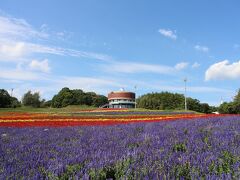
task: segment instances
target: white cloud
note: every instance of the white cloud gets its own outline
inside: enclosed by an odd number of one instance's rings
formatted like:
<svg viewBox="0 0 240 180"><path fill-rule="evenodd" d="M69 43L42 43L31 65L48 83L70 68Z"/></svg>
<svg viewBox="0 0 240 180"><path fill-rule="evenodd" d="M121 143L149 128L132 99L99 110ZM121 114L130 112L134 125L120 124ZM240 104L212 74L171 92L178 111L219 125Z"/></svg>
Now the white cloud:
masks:
<svg viewBox="0 0 240 180"><path fill-rule="evenodd" d="M108 77L97 77L65 76L48 76L49 78L44 79L44 86L35 85L33 82L36 79L33 79L26 81L26 77L24 76L22 83L18 83L18 85L13 86L14 88L13 95L21 99L22 95L29 90L33 91L37 91L40 92L42 98L51 99L55 93L56 94L59 91L64 87L68 87L71 89L81 89L87 92L91 92L90 91L98 93L107 95L108 92L114 87L118 89L123 86L122 85L119 81L119 80L107 78Z"/></svg>
<svg viewBox="0 0 240 180"><path fill-rule="evenodd" d="M15 42L17 43L11 42L7 42L9 43L1 41L0 40L1 45L0 43L0 61L7 61L11 60L11 61L13 60L14 61L22 58L25 54L25 43L21 42Z"/></svg>
<svg viewBox="0 0 240 180"><path fill-rule="evenodd" d="M23 19L18 19L7 16L1 16L0 14L0 38L7 37L12 39L19 38L24 39L28 39L33 37L46 38L48 37L48 34L35 30L34 28Z"/></svg>
<svg viewBox="0 0 240 180"><path fill-rule="evenodd" d="M186 62L181 62L175 65L175 67L176 70L182 70L186 68L188 68L186 67L190 64Z"/></svg>
<svg viewBox="0 0 240 180"><path fill-rule="evenodd" d="M105 94L112 86L118 87L122 87L120 86L122 85L115 81L117 80L112 80L108 78L102 77L104 78L99 77L95 78L96 77L84 77L70 76L66 77L59 77L54 80L57 86L61 87L59 88L66 87L67 87L75 89L82 89L85 91L98 91L99 93L100 89L102 92L104 88L106 90Z"/></svg>
<svg viewBox="0 0 240 180"><path fill-rule="evenodd" d="M164 36L172 39L175 40L177 39L176 31L174 31L167 29L159 29L159 31L158 32L162 34Z"/></svg>
<svg viewBox="0 0 240 180"><path fill-rule="evenodd" d="M50 72L50 68L49 66L48 59L46 59L42 61L34 60L33 59L29 65L29 68L32 70L40 71L46 73Z"/></svg>
<svg viewBox="0 0 240 180"><path fill-rule="evenodd" d="M35 43L33 42L44 40L48 38L49 41L60 36L63 36L67 33L63 32L50 34L48 31L47 25L43 24L40 28L40 30L35 29L28 23L23 19L18 19L7 16L3 16L0 12L0 61L9 61L9 60L17 62L22 62L27 60L29 61L33 58L29 58L29 56L33 56L37 53L44 54L51 54L61 56L70 56L79 58L83 58L94 59L104 61L111 61L112 58L109 56L104 54L84 51L64 48L60 47L54 47L54 46Z"/></svg>
<svg viewBox="0 0 240 180"><path fill-rule="evenodd" d="M209 81L210 80L223 80L232 79L236 79L240 78L240 61L230 64L228 60L225 60L214 64L209 67L205 73L205 80Z"/></svg>
<svg viewBox="0 0 240 180"><path fill-rule="evenodd" d="M177 85L172 85L171 82L161 81L151 80L147 82L145 81L138 81L137 83L133 82L130 84L138 84L138 86L141 90L143 87L146 92L153 91L166 91L175 92L184 93L185 90L183 80L181 84L173 83ZM208 94L211 93L217 93L228 94L232 92L232 90L225 88L219 88L208 86L193 86L187 85L187 93L197 93L195 94L204 93Z"/></svg>
<svg viewBox="0 0 240 180"><path fill-rule="evenodd" d="M25 81L25 80L29 81L34 80L41 80L46 78L41 74L33 72L28 71L21 69L8 69L4 68L6 69L0 69L0 78L3 79L15 81L21 80Z"/></svg>
<svg viewBox="0 0 240 180"><path fill-rule="evenodd" d="M189 88L188 86L188 90L189 92L198 93L227 93L231 92L231 90L220 88L211 87L205 86L190 86Z"/></svg>
<svg viewBox="0 0 240 180"><path fill-rule="evenodd" d="M192 65L192 68L196 68L200 67L200 64L198 62L194 62Z"/></svg>
<svg viewBox="0 0 240 180"><path fill-rule="evenodd" d="M120 63L117 62L109 64L105 66L104 65L104 69L109 72L127 73L143 73L147 72L163 74L171 74L175 69L169 66L159 65L150 64L136 63L130 63L132 62L126 63Z"/></svg>
<svg viewBox="0 0 240 180"><path fill-rule="evenodd" d="M81 58L86 58L99 60L104 61L112 61L112 57L108 55L98 53L82 51L70 49L67 49L59 47L53 47L29 43L28 45L27 43L27 51L30 53L37 53L50 54L62 56L69 56Z"/></svg>
<svg viewBox="0 0 240 180"><path fill-rule="evenodd" d="M206 46L195 45L194 47L197 51L206 52L204 53L209 52L209 48Z"/></svg>
<svg viewBox="0 0 240 180"><path fill-rule="evenodd" d="M104 65L102 66L105 71L113 73L117 72L118 73L152 73L167 74L169 75L177 73L177 71L183 70L184 69L188 67L189 63L187 62L181 62L177 64L173 67L164 65L152 64L139 63L127 62L121 63L113 61L106 65Z"/></svg>

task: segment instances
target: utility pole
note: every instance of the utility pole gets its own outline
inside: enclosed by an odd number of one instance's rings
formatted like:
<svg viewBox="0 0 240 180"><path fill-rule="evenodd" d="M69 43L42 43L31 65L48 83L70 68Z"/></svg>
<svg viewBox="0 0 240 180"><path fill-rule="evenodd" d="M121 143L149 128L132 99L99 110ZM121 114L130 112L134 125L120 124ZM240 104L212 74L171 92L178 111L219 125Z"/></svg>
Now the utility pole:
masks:
<svg viewBox="0 0 240 180"><path fill-rule="evenodd" d="M187 78L184 79L185 89L185 111L187 111L187 101L186 92L186 88Z"/></svg>
<svg viewBox="0 0 240 180"><path fill-rule="evenodd" d="M15 89L11 88L11 98L13 95L13 90Z"/></svg>
<svg viewBox="0 0 240 180"><path fill-rule="evenodd" d="M137 95L136 97L136 92L137 86L136 85L134 86L135 92L135 110L136 108L136 103L137 105L136 99Z"/></svg>

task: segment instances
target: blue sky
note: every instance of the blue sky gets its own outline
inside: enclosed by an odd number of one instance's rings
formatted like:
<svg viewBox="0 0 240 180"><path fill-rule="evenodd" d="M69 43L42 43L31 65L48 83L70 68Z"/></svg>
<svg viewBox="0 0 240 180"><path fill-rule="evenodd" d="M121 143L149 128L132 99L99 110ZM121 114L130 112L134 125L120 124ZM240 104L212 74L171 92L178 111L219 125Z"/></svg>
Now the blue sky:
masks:
<svg viewBox="0 0 240 180"><path fill-rule="evenodd" d="M74 0L70 1L44 0L38 1L24 0L20 1L14 0L6 0L0 2L0 81L1 87L10 91L14 87L13 94L20 99L27 90L39 91L43 99L50 99L63 87L82 89L86 91L93 91L106 95L110 91L125 88L125 90L133 91L136 84L138 96L150 92L170 91L184 94L184 78L188 78L187 87L187 95L216 106L222 101L230 101L240 86L240 63L239 59L240 49L240 26L238 22L240 4L237 0L223 1L209 1L205 0L199 1L156 1L132 0L112 1L108 0L102 1L93 0L83 1Z"/></svg>

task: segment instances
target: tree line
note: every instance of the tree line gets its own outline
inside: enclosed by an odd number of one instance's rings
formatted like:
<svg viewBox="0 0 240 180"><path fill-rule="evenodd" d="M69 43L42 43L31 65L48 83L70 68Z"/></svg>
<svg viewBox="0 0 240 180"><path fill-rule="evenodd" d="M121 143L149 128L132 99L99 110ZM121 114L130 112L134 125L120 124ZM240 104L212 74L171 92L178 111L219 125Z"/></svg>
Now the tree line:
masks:
<svg viewBox="0 0 240 180"><path fill-rule="evenodd" d="M233 101L229 102L226 102L222 103L219 107L219 111L220 113L229 114L240 114L240 88L235 96L234 95Z"/></svg>
<svg viewBox="0 0 240 180"><path fill-rule="evenodd" d="M185 98L183 94L174 93L166 92L162 92L160 93L149 93L139 97L137 100L137 104L138 108L142 108L156 110L180 110L184 109L185 103ZM191 110L204 113L210 113L217 110L217 108L212 106L210 106L206 103L200 103L200 101L199 100L188 97L187 100L187 106L188 110Z"/></svg>
<svg viewBox="0 0 240 180"><path fill-rule="evenodd" d="M9 95L8 91L4 90L5 89L0 89L0 108L13 108L20 107L21 105L21 104L18 100L18 99Z"/></svg>
<svg viewBox="0 0 240 180"><path fill-rule="evenodd" d="M94 92L85 92L80 89L74 89L72 90L66 87L60 90L51 100L47 101L45 99L41 99L39 92L34 92L29 91L25 93L21 101L21 103L16 97L12 97L5 89L0 89L0 108L14 108L22 106L29 106L37 108L42 107L47 107L60 108L65 107L69 105L84 105L98 107L108 103L108 99L103 95L99 95ZM137 107L142 108L156 110L180 110L184 109L184 105L185 99L183 94L174 93L166 92L162 92L158 93L150 93L140 96L137 100ZM232 102L226 102L222 103L219 107L210 106L206 103L201 103L199 100L188 97L187 100L187 106L188 110L191 110L204 113L210 113L215 111L219 111L221 113L240 114L240 88L237 93Z"/></svg>
<svg viewBox="0 0 240 180"><path fill-rule="evenodd" d="M79 89L70 90L69 88L65 87L59 93L53 97L51 102L51 106L57 108L65 107L69 105L85 105L98 107L107 103L108 103L108 98L102 95L98 95L94 92L85 92Z"/></svg>
<svg viewBox="0 0 240 180"><path fill-rule="evenodd" d="M56 94L52 99L53 100L46 101L45 99L41 99L39 92L34 92L29 91L23 95L22 101L20 103L17 98L10 96L8 92L4 89L0 89L0 108L14 108L22 106L35 107L33 108L47 107L60 108L65 107L69 105L82 105L93 106L98 107L107 103L108 103L108 100L106 96L96 94L95 92L85 92L80 89L76 89L72 90L66 87L65 87Z"/></svg>

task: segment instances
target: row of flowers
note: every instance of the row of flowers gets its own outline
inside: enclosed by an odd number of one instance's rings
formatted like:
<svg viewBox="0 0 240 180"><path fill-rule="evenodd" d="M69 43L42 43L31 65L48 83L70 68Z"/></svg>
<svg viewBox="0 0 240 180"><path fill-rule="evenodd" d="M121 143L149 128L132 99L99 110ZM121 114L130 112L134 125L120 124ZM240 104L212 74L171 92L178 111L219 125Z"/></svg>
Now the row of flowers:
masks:
<svg viewBox="0 0 240 180"><path fill-rule="evenodd" d="M192 114L187 114L189 115L183 114L177 115L155 116L145 116L147 115L141 116L123 116L119 117L115 116L110 117L102 116L101 117L95 116L58 116L35 114L29 114L27 117L26 115L20 116L21 115L15 116L6 116L0 117L0 126L4 127L8 126L13 127L38 126L75 126L90 125L88 126L97 125L105 125L122 124L140 122L156 122L160 121L179 120L190 120L198 118L204 119L205 118L212 117L227 116L225 115L220 115Z"/></svg>
<svg viewBox="0 0 240 180"><path fill-rule="evenodd" d="M91 115L91 114L87 116L79 116L63 115L65 116L46 114L29 114L27 115L18 115L4 116L0 116L0 120L15 120L34 119L70 119L68 118L75 119L106 119L104 118L111 119L116 119L123 118L121 119L144 118L156 118L161 117L159 118L178 117L184 117L182 118L189 117L196 117L207 116L203 114L186 114L168 115L128 115L124 116L124 114L122 115L114 115L110 116L102 115Z"/></svg>

